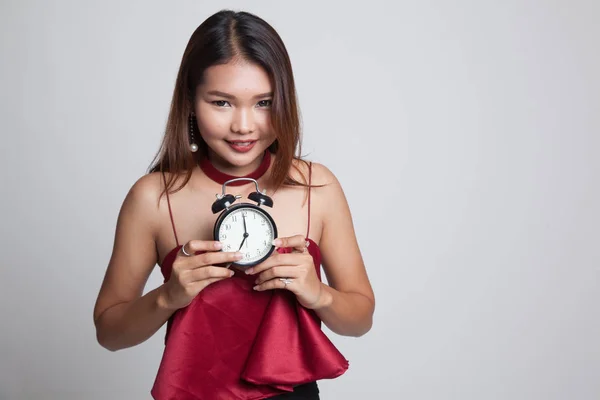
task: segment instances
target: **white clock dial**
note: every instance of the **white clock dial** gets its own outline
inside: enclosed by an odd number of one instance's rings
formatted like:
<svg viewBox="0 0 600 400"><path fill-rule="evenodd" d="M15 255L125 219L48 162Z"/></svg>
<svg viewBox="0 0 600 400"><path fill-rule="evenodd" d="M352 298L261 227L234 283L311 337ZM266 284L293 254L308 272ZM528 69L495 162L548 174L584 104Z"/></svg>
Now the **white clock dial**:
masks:
<svg viewBox="0 0 600 400"><path fill-rule="evenodd" d="M269 218L262 212L258 209L247 207L242 207L233 211L222 219L218 233L218 239L223 245L223 251L238 251L244 254L244 258L236 263L241 265L253 263L259 260L268 254L272 247L272 242L274 238L274 231L273 226Z"/></svg>

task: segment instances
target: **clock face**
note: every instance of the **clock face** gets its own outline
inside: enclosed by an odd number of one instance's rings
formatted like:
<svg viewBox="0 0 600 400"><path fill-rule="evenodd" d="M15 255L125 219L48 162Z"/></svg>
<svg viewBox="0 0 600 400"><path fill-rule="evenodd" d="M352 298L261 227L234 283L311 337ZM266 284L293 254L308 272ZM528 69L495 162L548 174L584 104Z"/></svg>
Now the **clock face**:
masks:
<svg viewBox="0 0 600 400"><path fill-rule="evenodd" d="M215 229L215 239L221 242L224 245L222 251L238 251L244 254L244 258L236 263L237 265L248 266L257 264L269 256L274 248L272 242L276 236L276 228L272 219L264 210L252 205L244 205L240 204L227 211L217 222Z"/></svg>

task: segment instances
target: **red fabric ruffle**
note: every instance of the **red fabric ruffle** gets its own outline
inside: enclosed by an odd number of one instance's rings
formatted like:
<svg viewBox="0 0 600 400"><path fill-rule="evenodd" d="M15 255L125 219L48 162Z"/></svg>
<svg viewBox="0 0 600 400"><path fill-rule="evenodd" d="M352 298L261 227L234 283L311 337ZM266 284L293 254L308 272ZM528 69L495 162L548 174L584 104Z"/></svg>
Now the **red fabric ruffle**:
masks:
<svg viewBox="0 0 600 400"><path fill-rule="evenodd" d="M293 386L313 381L338 377L348 369L348 362L321 330L321 322L316 313L301 306L292 293L286 290L272 290L260 292L252 290L256 277L237 271L232 278L209 285L186 307L177 311L169 321L164 353L152 391L153 397L158 400L237 399L243 400L262 399L293 390ZM179 247L167 254L161 268L165 281L169 278L171 267ZM321 258L318 246L310 240L309 251L313 258L319 279ZM283 253L291 249L278 249Z"/></svg>

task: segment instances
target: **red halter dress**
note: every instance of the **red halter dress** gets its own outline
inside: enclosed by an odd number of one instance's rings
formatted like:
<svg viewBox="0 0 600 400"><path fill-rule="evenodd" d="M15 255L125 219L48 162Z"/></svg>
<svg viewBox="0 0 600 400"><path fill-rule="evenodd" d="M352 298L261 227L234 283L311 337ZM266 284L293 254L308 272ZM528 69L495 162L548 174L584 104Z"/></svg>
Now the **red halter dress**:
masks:
<svg viewBox="0 0 600 400"><path fill-rule="evenodd" d="M348 362L321 330L321 322L316 313L301 306L292 292L280 289L257 292L253 288L256 277L236 271L234 277L208 285L188 306L175 312L168 322L164 353L151 394L156 400L196 400L221 399L258 400L293 391L295 386L319 380L338 377L348 369ZM178 241L168 194L167 200L177 246L165 256L161 268L166 283L169 278L173 262L181 246ZM320 279L321 254L318 245L308 237L310 225L310 188L309 190L307 239L309 243L308 250L313 258L316 271ZM207 176L220 183L235 177L222 174L206 161L200 164ZM248 176L257 179L269 168L270 157L267 151L260 168ZM291 253L291 248L279 248L280 253ZM312 171L309 167L309 185Z"/></svg>

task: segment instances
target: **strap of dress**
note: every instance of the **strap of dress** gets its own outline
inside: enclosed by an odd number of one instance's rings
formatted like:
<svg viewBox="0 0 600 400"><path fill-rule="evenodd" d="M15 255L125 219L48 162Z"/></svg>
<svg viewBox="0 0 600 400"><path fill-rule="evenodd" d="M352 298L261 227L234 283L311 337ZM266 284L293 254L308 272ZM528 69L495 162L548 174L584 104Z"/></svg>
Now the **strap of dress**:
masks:
<svg viewBox="0 0 600 400"><path fill-rule="evenodd" d="M307 232L305 238L307 239L309 238L310 226L310 219L311 211L310 213L311 199L311 191L312 171L312 162L310 162L309 165L309 178L308 182L309 186L308 191L308 215Z"/></svg>
<svg viewBox="0 0 600 400"><path fill-rule="evenodd" d="M165 191L168 207L171 223L176 243L177 246L179 246L179 243L176 230L172 212L169 195L167 188L167 184L166 179L164 172L162 173L165 186Z"/></svg>

